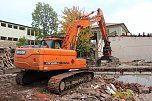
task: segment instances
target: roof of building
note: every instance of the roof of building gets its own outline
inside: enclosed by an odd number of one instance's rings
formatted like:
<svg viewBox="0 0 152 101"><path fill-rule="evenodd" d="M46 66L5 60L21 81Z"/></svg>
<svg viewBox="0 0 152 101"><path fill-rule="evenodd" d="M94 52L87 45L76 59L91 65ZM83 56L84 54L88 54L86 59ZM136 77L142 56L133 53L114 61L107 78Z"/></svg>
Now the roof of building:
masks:
<svg viewBox="0 0 152 101"><path fill-rule="evenodd" d="M119 26L120 26L126 30L128 32L126 33L130 33L130 32L124 23L106 23L106 27ZM98 28L100 26L96 25L92 25L92 28Z"/></svg>
<svg viewBox="0 0 152 101"><path fill-rule="evenodd" d="M33 28L25 25L23 25L14 23L2 20L0 20L0 22L11 24L21 26L31 28Z"/></svg>

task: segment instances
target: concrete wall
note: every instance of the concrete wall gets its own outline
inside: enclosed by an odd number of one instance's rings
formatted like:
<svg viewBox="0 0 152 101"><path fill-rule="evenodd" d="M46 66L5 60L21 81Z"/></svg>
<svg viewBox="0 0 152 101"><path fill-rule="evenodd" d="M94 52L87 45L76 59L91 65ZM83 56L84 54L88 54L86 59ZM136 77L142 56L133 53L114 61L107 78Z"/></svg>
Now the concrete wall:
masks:
<svg viewBox="0 0 152 101"><path fill-rule="evenodd" d="M4 40L0 40L0 48L8 48L9 47L16 48L16 41L9 41L5 40L4 42Z"/></svg>
<svg viewBox="0 0 152 101"><path fill-rule="evenodd" d="M125 62L129 62L134 60L145 59L147 61L152 61L152 37L110 37L111 44L112 50L112 55L119 58L121 60L119 61Z"/></svg>

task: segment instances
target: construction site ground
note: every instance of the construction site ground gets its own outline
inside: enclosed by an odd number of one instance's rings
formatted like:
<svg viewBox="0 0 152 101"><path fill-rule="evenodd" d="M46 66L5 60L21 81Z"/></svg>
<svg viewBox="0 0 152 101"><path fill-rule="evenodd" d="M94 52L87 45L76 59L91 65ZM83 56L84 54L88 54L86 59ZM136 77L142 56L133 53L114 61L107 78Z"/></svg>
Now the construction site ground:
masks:
<svg viewBox="0 0 152 101"><path fill-rule="evenodd" d="M152 92L151 94L152 87L150 86L146 86L135 83L126 83L119 81L115 78L116 76L116 75L108 75L100 73L96 73L95 78L90 82L82 84L74 88L64 95L59 95L53 94L48 91L46 87L47 86L47 82L45 81L39 82L24 86L18 85L16 84L15 79L16 73L14 72L19 71L14 68L12 69L11 67L11 70L7 69L4 73L0 75L0 101L83 101L132 101L152 101ZM139 64L139 60L138 62L127 63L119 65L122 66L129 66L127 67L134 66L152 66L151 63L145 63ZM109 68L109 64L104 66L105 67ZM117 76L121 76L119 75L117 74Z"/></svg>

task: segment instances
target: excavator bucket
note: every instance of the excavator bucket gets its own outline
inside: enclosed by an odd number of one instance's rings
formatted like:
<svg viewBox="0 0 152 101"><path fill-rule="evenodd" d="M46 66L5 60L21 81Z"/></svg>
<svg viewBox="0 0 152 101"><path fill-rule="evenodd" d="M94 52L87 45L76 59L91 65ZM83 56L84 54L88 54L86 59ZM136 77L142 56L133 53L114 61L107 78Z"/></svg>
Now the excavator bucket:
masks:
<svg viewBox="0 0 152 101"><path fill-rule="evenodd" d="M96 66L100 67L103 61L107 63L114 64L115 66L120 64L119 63L120 61L118 60L120 59L113 56L102 56L101 58L97 60L96 65Z"/></svg>

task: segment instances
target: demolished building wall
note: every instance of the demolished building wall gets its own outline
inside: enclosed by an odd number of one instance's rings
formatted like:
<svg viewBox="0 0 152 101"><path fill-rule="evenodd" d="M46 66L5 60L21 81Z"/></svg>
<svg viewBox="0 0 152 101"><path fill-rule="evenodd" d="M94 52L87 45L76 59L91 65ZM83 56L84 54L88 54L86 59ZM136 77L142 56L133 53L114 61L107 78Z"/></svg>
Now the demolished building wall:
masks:
<svg viewBox="0 0 152 101"><path fill-rule="evenodd" d="M140 60L142 59L148 61L152 61L152 37L126 37L128 36L124 37L123 36L119 37L111 37L109 38L111 42L112 51L112 55L120 59L121 62L130 62L134 60Z"/></svg>

